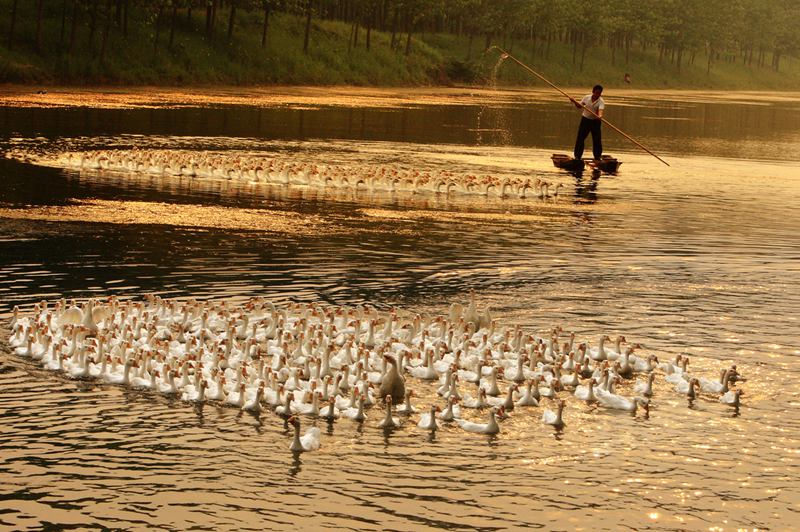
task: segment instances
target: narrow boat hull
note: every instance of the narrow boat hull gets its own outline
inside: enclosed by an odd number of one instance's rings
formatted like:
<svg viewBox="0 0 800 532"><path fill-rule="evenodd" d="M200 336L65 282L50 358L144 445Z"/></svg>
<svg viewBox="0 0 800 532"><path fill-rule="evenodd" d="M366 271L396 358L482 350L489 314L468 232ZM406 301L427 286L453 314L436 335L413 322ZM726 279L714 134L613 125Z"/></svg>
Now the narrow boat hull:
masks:
<svg viewBox="0 0 800 532"><path fill-rule="evenodd" d="M605 155L598 161L591 159L577 159L565 154L553 154L551 158L553 162L554 166L572 172L580 172L584 170L586 166L607 173L616 173L619 167L622 163L612 156Z"/></svg>

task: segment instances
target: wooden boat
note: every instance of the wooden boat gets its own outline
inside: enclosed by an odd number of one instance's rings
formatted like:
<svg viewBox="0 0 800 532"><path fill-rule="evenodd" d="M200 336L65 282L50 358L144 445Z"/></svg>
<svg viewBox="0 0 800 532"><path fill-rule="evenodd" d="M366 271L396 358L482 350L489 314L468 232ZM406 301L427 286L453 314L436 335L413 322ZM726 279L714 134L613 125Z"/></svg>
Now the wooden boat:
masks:
<svg viewBox="0 0 800 532"><path fill-rule="evenodd" d="M572 172L582 172L587 165L593 169L608 173L616 173L619 167L622 163L615 158L604 154L599 161L589 158L577 159L565 154L553 154L551 158L553 162L554 166Z"/></svg>

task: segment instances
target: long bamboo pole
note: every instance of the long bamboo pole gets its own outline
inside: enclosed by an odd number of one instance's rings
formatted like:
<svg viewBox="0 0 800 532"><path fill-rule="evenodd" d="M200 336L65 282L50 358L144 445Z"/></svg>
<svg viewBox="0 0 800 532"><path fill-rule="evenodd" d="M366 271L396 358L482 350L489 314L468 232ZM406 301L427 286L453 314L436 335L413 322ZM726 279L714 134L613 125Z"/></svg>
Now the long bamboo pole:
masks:
<svg viewBox="0 0 800 532"><path fill-rule="evenodd" d="M580 105L575 99L546 78L501 48L496 46L492 46L501 52L503 58L510 58L523 68L537 77L565 96L574 103ZM581 105L582 108L590 113L614 130L633 143L666 165L671 166L667 162L639 142L617 127L605 119L601 117L585 106Z"/></svg>

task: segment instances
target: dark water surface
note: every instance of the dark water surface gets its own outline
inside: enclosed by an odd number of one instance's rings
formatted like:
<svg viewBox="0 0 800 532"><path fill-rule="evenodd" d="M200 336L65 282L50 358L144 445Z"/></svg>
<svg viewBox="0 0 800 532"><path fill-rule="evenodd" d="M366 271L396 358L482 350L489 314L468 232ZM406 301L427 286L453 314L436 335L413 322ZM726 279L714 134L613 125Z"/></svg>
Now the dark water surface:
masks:
<svg viewBox="0 0 800 532"><path fill-rule="evenodd" d="M37 300L110 295L245 299L263 294L277 301L317 301L441 313L472 290L504 325L519 323L539 332L559 324L595 344L601 334L623 334L667 359L688 351L694 370L710 377L734 362L748 378L739 415L708 397L690 405L659 379L649 419L588 408L573 400L565 410L566 430L555 433L540 423L541 410L511 418L492 439L446 428L431 439L412 424L388 435L375 427L375 416L362 426L344 420L323 431L322 450L293 458L285 425L270 413L258 418L208 404L203 408L112 386L67 380L4 351L0 356L0 526L12 529L63 527L250 529L328 527L398 529L446 528L639 529L679 530L792 529L800 519L799 311L800 307L800 101L788 98L694 99L677 92L672 96L609 98L608 117L672 163L667 168L606 129L606 149L625 161L618 176L575 176L552 169L550 152L570 150L576 125L575 113L558 101L374 108L215 107L180 109L0 108L0 150L44 154L68 150L149 148L213 150L230 154L277 154L304 162L379 165L540 178L565 185L557 199L510 200L269 187L229 181L196 180L71 171L0 159L0 206L7 211L52 206L52 214L81 200L157 202L184 208L202 220L210 206L280 211L318 217L338 230L314 235L258 231L244 225L228 229L35 219L16 214L0 217L0 319L7 320L14 304L29 310Z"/></svg>

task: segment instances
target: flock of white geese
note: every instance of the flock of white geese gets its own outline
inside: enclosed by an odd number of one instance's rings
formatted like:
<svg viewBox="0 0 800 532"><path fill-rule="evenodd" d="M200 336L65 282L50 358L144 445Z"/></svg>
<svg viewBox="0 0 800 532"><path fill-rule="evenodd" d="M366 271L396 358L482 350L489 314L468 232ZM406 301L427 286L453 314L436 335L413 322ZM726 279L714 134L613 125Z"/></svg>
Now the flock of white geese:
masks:
<svg viewBox="0 0 800 532"><path fill-rule="evenodd" d="M313 426L301 437L300 418L349 419L359 422L369 421L386 430L409 422L431 432L446 424L474 433L497 434L505 417L542 406L541 423L561 429L566 425L564 410L567 396L608 409L648 413L655 378L664 379L677 393L694 400L700 393L739 409L741 390L733 387L743 380L735 366L723 370L718 378L706 378L689 372L687 355L659 363L656 354L641 355L641 347L618 335L613 341L605 334L592 346L557 327L540 337L524 331L520 326L500 327L488 309L478 310L473 294L468 305L453 302L446 316L399 315L395 309L382 312L367 306L343 307L293 303L279 306L258 296L239 306L224 302L166 300L150 294L141 301L122 301L113 296L103 300L40 302L29 316L15 308L8 342L16 354L74 379L91 379L177 397L193 403L213 402L258 414L270 409L294 426L292 452L311 451L320 447L320 430ZM424 407L414 406L414 387L426 382L435 387L441 399Z"/></svg>
<svg viewBox="0 0 800 532"><path fill-rule="evenodd" d="M147 175L232 180L286 186L297 186L359 190L453 195L458 194L505 198L557 198L564 183L555 184L538 178L500 177L489 175L462 174L443 170L423 171L404 169L392 166L316 164L303 163L287 158L181 150L135 149L68 152L34 158L36 163L79 170L112 171ZM9 157L30 160L30 155L10 153Z"/></svg>

